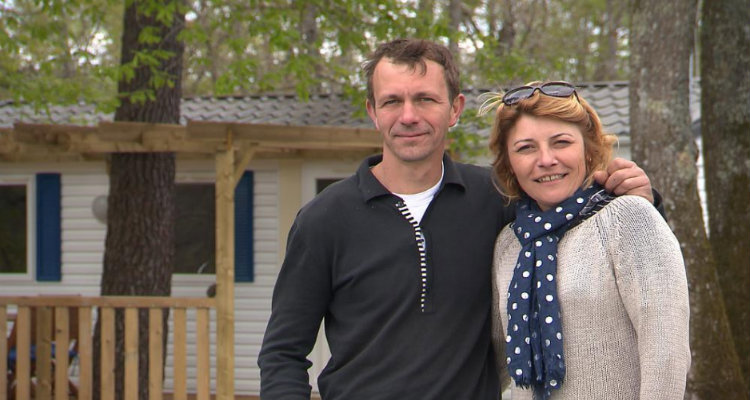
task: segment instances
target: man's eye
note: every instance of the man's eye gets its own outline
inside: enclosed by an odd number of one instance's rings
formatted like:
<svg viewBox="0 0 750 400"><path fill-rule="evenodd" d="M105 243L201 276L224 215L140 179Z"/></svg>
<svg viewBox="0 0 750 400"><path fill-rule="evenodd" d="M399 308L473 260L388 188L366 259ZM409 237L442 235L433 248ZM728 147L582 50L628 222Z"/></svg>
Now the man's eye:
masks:
<svg viewBox="0 0 750 400"><path fill-rule="evenodd" d="M397 103L397 100L393 99L389 100L385 100L382 104L382 106L386 106L391 105Z"/></svg>

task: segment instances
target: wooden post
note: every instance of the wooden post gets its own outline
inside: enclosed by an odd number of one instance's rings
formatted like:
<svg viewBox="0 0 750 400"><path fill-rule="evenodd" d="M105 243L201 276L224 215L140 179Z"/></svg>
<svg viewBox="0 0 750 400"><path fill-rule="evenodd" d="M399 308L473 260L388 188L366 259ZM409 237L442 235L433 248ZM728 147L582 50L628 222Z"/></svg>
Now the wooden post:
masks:
<svg viewBox="0 0 750 400"><path fill-rule="evenodd" d="M216 377L217 400L227 400L234 399L234 191L236 183L234 177L234 151L230 137L226 150L219 151L216 155L216 186L215 190L216 220L216 278L217 282L216 299L217 342Z"/></svg>
<svg viewBox="0 0 750 400"><path fill-rule="evenodd" d="M210 400L210 366L209 355L210 351L209 340L209 309L205 308L196 308L196 366L197 370L196 383L196 400Z"/></svg>
<svg viewBox="0 0 750 400"><path fill-rule="evenodd" d="M48 306L41 306L36 308L36 323L35 342L36 348L35 352L36 378L35 390L36 397L45 400L51 399L52 395L52 377L51 373L52 369L51 347L52 337L52 308Z"/></svg>
<svg viewBox="0 0 750 400"><path fill-rule="evenodd" d="M162 316L162 308L150 308L149 313L149 400L162 400L163 386L163 348L162 339L163 335Z"/></svg>
<svg viewBox="0 0 750 400"><path fill-rule="evenodd" d="M139 329L138 308L129 307L124 310L125 317L124 348L124 400L137 400L139 396L139 364L139 345L138 341Z"/></svg>
<svg viewBox="0 0 750 400"><path fill-rule="evenodd" d="M55 323L54 330L54 339L56 348L55 352L54 385L54 400L65 400L69 399L68 373L69 353L68 354L70 335L69 308L65 307L56 307L54 310L54 319Z"/></svg>
<svg viewBox="0 0 750 400"><path fill-rule="evenodd" d="M31 375L30 368L31 328L31 308L27 306L18 307L17 321L16 319L17 329L17 337L16 380L17 378L16 395L16 399L26 399L30 398L30 379Z"/></svg>
<svg viewBox="0 0 750 400"><path fill-rule="evenodd" d="M1 304L0 309L0 371L8 371L7 366L8 368L8 342L5 338L7 337L7 323L8 319L6 306ZM8 390L7 392L8 384L8 373L0 373L0 400L7 400Z"/></svg>
<svg viewBox="0 0 750 400"><path fill-rule="evenodd" d="M78 339L78 352L79 370L78 393L78 400L91 400L93 395L92 390L93 375L92 324L92 306L85 306L78 309L79 316Z"/></svg>
<svg viewBox="0 0 750 400"><path fill-rule="evenodd" d="M99 306L99 311L101 314L101 348L100 352L101 356L100 367L101 382L100 387L100 399L105 400L115 400L113 387L115 387L115 350L116 346L115 339L115 310L111 307L103 307Z"/></svg>
<svg viewBox="0 0 750 400"><path fill-rule="evenodd" d="M173 313L173 370L174 383L173 390L173 400L187 400L187 387L186 389L187 376L186 372L187 368L187 359L186 355L187 347L187 342L186 335L187 325L186 308L174 308Z"/></svg>

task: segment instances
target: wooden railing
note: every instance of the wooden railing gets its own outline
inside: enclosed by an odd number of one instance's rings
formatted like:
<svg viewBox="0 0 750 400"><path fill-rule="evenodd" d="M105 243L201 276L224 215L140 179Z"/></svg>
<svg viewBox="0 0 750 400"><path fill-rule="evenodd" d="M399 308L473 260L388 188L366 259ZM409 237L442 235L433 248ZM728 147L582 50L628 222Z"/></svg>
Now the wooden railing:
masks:
<svg viewBox="0 0 750 400"><path fill-rule="evenodd" d="M100 394L102 400L115 399L115 310L122 309L124 317L124 399L138 399L138 311L147 308L149 316L149 399L161 400L163 391L162 361L164 356L162 320L164 310L169 309L172 315L173 371L174 381L172 399L187 400L187 311L195 308L195 322L196 386L195 399L208 400L210 396L210 362L209 358L210 310L215 307L215 300L210 298L144 297L99 297L65 296L0 297L0 400L19 399L43 399L68 400L71 396L83 400L92 399L93 375L93 325L96 311L101 322ZM71 382L68 373L72 345L78 364L77 382ZM15 349L15 361L8 362L8 354Z"/></svg>

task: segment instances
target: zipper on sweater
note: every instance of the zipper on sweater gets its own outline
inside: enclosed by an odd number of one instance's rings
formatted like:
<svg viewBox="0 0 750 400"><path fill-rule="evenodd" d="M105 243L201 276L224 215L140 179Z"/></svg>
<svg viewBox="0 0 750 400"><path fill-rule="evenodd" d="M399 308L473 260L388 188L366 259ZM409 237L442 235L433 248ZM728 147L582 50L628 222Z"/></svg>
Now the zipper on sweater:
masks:
<svg viewBox="0 0 750 400"><path fill-rule="evenodd" d="M398 201L395 205L398 210L412 227L414 231L415 239L419 256L419 277L420 283L419 304L420 310L423 314L431 309L431 305L429 293L429 286L432 282L429 282L428 271L426 247L426 240L424 234L420 225L411 213L406 204L402 201Z"/></svg>

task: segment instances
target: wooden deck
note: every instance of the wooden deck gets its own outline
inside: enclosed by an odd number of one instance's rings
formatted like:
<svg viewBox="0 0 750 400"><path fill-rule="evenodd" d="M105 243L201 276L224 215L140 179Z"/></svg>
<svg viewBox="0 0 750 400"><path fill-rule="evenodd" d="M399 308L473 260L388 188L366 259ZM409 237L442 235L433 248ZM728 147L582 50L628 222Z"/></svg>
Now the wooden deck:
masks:
<svg viewBox="0 0 750 400"><path fill-rule="evenodd" d="M67 400L71 395L81 400L92 399L93 373L93 336L94 316L98 315L101 322L101 357L100 368L102 400L114 400L115 372L115 314L118 309L124 316L124 399L136 400L138 396L138 310L148 310L149 360L149 389L155 393L163 393L162 361L164 352L163 344L162 314L166 308L172 313L173 373L175 386L168 398L175 400L208 400L213 397L210 392L210 312L217 306L213 298L43 296L29 297L0 297L0 338L8 338L0 341L0 372L0 389L0 400L19 399ZM190 378L196 381L196 394L187 394L187 348L196 349L196 376ZM195 313L196 325L195 343L187 343L187 310ZM68 370L72 355L78 360L78 378L76 382L69 381ZM15 360L8 363L8 354L15 351ZM158 400L163 396L155 395L151 399ZM54 349L69 349L53 353Z"/></svg>

